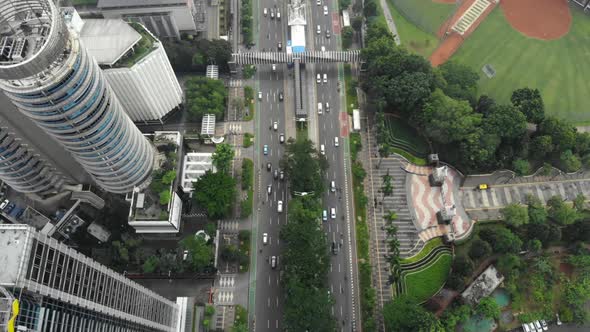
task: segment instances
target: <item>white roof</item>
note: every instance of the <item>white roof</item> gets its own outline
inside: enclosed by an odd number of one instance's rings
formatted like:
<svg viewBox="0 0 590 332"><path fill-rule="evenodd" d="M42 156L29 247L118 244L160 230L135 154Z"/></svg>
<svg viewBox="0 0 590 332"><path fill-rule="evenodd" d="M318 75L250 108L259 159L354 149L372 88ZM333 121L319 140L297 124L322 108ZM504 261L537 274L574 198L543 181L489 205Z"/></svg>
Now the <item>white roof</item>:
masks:
<svg viewBox="0 0 590 332"><path fill-rule="evenodd" d="M181 185L183 189L183 191L187 193L193 191L193 183L197 181L206 171L214 168L212 164L212 153L186 153L184 160L184 164L183 168Z"/></svg>
<svg viewBox="0 0 590 332"><path fill-rule="evenodd" d="M83 28L80 33L80 37L85 47L92 56L96 59L99 64L112 65L116 62L142 38L140 34L128 24L120 19L85 19Z"/></svg>
<svg viewBox="0 0 590 332"><path fill-rule="evenodd" d="M203 116L202 121L201 131L201 135L206 135L213 136L215 133L215 115L211 114L207 114Z"/></svg>

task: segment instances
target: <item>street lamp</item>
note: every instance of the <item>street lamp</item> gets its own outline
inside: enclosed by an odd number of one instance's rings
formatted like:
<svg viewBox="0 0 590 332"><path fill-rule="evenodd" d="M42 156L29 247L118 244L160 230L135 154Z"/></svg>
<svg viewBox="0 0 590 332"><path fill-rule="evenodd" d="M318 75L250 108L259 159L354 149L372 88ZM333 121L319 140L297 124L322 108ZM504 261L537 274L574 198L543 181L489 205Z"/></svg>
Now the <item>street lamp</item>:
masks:
<svg viewBox="0 0 590 332"><path fill-rule="evenodd" d="M296 196L305 196L313 194L315 192L294 192L292 193Z"/></svg>

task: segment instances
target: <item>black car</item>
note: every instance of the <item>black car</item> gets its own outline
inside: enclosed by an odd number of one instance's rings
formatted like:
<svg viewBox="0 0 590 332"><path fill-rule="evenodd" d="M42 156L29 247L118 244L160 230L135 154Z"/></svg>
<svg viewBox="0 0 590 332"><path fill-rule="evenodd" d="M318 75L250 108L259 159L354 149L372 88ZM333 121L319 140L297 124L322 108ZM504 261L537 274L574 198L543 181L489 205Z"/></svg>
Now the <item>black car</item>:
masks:
<svg viewBox="0 0 590 332"><path fill-rule="evenodd" d="M279 91L279 101L283 101L284 97L282 90L280 93Z"/></svg>
<svg viewBox="0 0 590 332"><path fill-rule="evenodd" d="M267 171L271 171L272 166L270 162L268 162L267 165Z"/></svg>

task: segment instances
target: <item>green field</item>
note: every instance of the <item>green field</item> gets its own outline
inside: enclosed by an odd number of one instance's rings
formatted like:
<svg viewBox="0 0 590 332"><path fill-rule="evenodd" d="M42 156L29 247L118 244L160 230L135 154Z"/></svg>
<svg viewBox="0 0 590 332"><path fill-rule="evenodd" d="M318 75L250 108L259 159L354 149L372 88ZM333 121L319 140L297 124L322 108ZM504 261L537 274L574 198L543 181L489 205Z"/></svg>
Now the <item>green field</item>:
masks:
<svg viewBox="0 0 590 332"><path fill-rule="evenodd" d="M446 281L449 274L452 261L452 257L449 253L439 254L439 256L427 266L418 271L401 272L404 285L405 293L411 300L417 303L422 303L437 293Z"/></svg>
<svg viewBox="0 0 590 332"><path fill-rule="evenodd" d="M426 243L426 244L422 250L415 255L401 260L401 264L408 264L416 262L427 256L432 250L440 246L443 246L442 237L437 237L433 239L432 239Z"/></svg>
<svg viewBox="0 0 590 332"><path fill-rule="evenodd" d="M415 25L402 16L391 0L387 0L387 3L396 26L402 46L403 46L410 51L428 58L436 48L438 44L438 39L432 34L426 32Z"/></svg>
<svg viewBox="0 0 590 332"><path fill-rule="evenodd" d="M490 96L503 103L507 103L513 90L523 87L537 88L541 91L545 104L547 113L566 119L575 124L590 124L590 103L588 99L587 81L590 76L590 64L587 59L590 54L590 18L579 10L571 9L573 20L570 32L559 40L543 41L526 37L511 28L501 10L497 7L465 42L452 59L457 60L470 66L481 75L479 92ZM496 71L496 76L489 80L480 69L486 64L491 64Z"/></svg>

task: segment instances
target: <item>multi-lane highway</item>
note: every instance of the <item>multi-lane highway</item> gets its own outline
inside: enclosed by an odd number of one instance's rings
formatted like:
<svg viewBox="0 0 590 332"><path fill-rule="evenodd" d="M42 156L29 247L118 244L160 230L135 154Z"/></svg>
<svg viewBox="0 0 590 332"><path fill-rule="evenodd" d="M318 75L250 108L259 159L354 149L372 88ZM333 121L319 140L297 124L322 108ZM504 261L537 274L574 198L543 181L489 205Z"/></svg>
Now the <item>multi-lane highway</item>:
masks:
<svg viewBox="0 0 590 332"><path fill-rule="evenodd" d="M324 208L327 212L328 218L324 225L332 257L329 276L329 287L334 299L332 312L342 330L353 331L357 329L359 321L357 313L358 303L352 299L358 297L356 271L356 249L354 237L354 220L352 198L352 184L350 178L350 165L348 152L348 119L343 99L344 87L342 65L333 63L322 63L309 66L311 73L308 77L310 81L304 83L315 87L309 113L310 127L317 131L317 143L320 149L323 144L329 167L326 176L328 190L323 199ZM308 47L312 51L340 51L340 23L337 0L314 0L308 6ZM322 110L320 115L318 103L322 103ZM332 218L332 208L335 208L335 218ZM321 83L317 83L318 74L320 74Z"/></svg>
<svg viewBox="0 0 590 332"><path fill-rule="evenodd" d="M257 232L252 235L258 249L256 264L252 268L256 268L254 325L256 331L282 331L282 293L280 285L280 272L282 261L280 255L281 248L279 236L280 227L286 223L287 189L287 180L275 179L275 170L280 174L279 163L285 146L278 140L281 134L285 135L285 142L288 138L286 131L286 121L293 121L286 116L289 103L292 103L292 91L286 88L288 84L288 70L286 64L276 64L274 68L270 65L257 65L255 94L257 99L256 115L255 152L256 181L255 196L256 211L254 215ZM276 0L259 0L254 7L258 30L256 45L257 50L276 51L280 42L284 48L287 32L286 5L284 1ZM273 269L270 262L272 256L277 257L277 266ZM278 201L282 202L284 212L278 212ZM263 234L267 235L267 244L263 244ZM279 97L282 92L284 96L283 102ZM277 19L277 11L282 16ZM266 7L266 16L262 13Z"/></svg>
<svg viewBox="0 0 590 332"><path fill-rule="evenodd" d="M285 147L279 141L280 134L285 133L285 140L295 135L295 128L293 71L284 64L276 64L274 70L272 65L257 65L255 94L261 93L261 99L257 100L255 159L257 172L253 238L256 242L256 263L253 267L255 273L250 292L255 300L253 322L255 331L282 331L282 295L284 291L280 288L281 250L279 235L280 227L287 222L286 215L288 202L286 182L272 178ZM330 166L326 175L326 185L328 189L323 198L323 205L328 217L323 226L328 239L327 250L331 251L331 263L328 286L334 299L333 314L342 330L353 331L358 330L358 299L352 191L348 150L346 109L342 104L344 87L342 66L334 64L307 64L302 70L302 91L308 113L308 125L309 135L319 150L322 145ZM285 51L288 31L287 2L279 0L259 0L254 2L256 48L259 51ZM337 0L322 0L318 6L317 0L308 0L306 14L307 21L306 34L307 50L340 50ZM276 270L271 267L270 259L276 255L278 262ZM283 212L279 213L276 208L279 201L283 201ZM322 103L322 113L318 115L318 103ZM263 234L268 237L268 244L263 244ZM280 91L284 96L284 101L279 100ZM332 207L335 211L335 218L331 217ZM321 82L317 83L316 79L319 72ZM280 42L283 50L277 50ZM277 11L282 16L277 20ZM335 188L331 191L332 180ZM317 34L318 24L321 30ZM268 162L271 170L267 170Z"/></svg>

